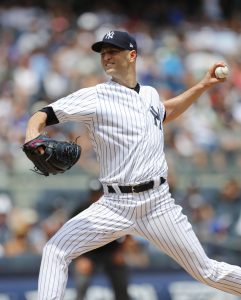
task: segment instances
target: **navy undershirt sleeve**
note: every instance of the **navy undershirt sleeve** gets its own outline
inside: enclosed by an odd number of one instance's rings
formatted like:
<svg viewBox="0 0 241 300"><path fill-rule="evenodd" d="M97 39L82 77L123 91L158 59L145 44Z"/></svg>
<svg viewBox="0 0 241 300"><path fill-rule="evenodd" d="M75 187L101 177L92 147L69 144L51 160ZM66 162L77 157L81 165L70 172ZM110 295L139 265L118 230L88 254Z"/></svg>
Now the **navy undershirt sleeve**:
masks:
<svg viewBox="0 0 241 300"><path fill-rule="evenodd" d="M59 121L55 114L55 113L52 107L50 106L46 106L48 107L45 107L39 110L39 111L44 112L47 114L46 126L57 124L59 123Z"/></svg>

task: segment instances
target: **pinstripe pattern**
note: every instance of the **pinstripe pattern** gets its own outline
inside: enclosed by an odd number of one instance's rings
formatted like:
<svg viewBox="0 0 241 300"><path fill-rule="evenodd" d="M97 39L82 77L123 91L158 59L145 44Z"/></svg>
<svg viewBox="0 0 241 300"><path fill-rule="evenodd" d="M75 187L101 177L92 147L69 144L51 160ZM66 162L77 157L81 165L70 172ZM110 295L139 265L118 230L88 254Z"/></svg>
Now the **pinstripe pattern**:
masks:
<svg viewBox="0 0 241 300"><path fill-rule="evenodd" d="M63 299L64 291L67 279L68 265L74 258L85 252L103 245L126 234L138 235L147 239L158 247L162 251L174 259L191 275L198 280L204 283L224 291L237 295L241 295L241 268L224 263L215 261L207 257L195 235L190 224L185 216L181 213L181 207L175 204L168 190L168 184L167 183L156 189L138 194L119 195L113 194L108 194L104 196L96 203L66 223L62 228L47 244L44 249L39 281L39 299L46 300Z"/></svg>
<svg viewBox="0 0 241 300"><path fill-rule="evenodd" d="M159 110L161 120L164 116L164 106L160 101L158 93L152 87L142 86L139 94L132 90L112 81L110 81L93 87L82 89L52 104L51 105L57 117L60 122L73 121L83 121L89 130L93 146L97 153L98 160L100 164L100 179L102 183L136 183L152 179L155 176L167 176L167 167L163 150L163 131L154 125L154 119L150 111L151 105Z"/></svg>
<svg viewBox="0 0 241 300"><path fill-rule="evenodd" d="M46 245L44 248L39 277L39 285L38 300L63 300L68 274L68 265L74 258L86 252L101 246L111 241L127 234L142 236L158 247L162 251L174 259L190 274L199 281L232 294L241 295L241 268L225 263L212 260L207 257L180 206L176 205L169 192L168 182L156 188L137 194L106 194L97 202L65 224ZM167 175L167 167L163 150L163 141L162 120L164 116L164 107L160 101L157 93L152 87L141 87L139 94L132 90L111 81L92 88L83 89L52 104L53 109L60 122L73 121L79 121L84 122L91 132L91 138L100 162L100 179L104 185L113 183L126 184L146 181L155 177Z"/></svg>
<svg viewBox="0 0 241 300"><path fill-rule="evenodd" d="M138 234L148 239L162 251L167 254L175 260L191 275L198 280L204 283L224 291L232 293L232 294L241 295L241 268L239 267L216 261L208 258L193 231L191 225L181 211L183 209L179 206L174 204L174 200L171 198L169 193L164 191L162 194L164 201L160 201L160 196L158 192L154 197L155 197L150 204L152 206L151 209L147 207L144 213L145 217L141 217L137 222L139 228L137 230ZM146 193L144 198L144 203L150 202L149 200L155 192L151 191ZM166 183L165 185L166 191L168 191Z"/></svg>

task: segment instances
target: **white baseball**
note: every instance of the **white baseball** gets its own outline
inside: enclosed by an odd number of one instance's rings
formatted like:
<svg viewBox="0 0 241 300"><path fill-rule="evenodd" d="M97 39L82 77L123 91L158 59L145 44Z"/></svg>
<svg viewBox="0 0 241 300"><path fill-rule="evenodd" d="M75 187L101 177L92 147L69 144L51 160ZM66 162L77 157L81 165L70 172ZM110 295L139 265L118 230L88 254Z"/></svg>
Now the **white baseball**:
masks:
<svg viewBox="0 0 241 300"><path fill-rule="evenodd" d="M218 67L215 69L215 76L220 79L226 78L229 74L229 70L227 66L221 67L222 66Z"/></svg>

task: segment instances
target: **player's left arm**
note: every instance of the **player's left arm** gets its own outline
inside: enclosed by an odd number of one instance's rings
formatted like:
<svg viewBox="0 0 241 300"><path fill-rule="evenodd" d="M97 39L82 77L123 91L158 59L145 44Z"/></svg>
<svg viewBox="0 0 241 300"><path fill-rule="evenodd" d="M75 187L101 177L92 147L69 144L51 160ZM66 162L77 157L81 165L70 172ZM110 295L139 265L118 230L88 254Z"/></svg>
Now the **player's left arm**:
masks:
<svg viewBox="0 0 241 300"><path fill-rule="evenodd" d="M165 123L169 122L177 118L178 117L190 107L201 95L211 87L218 83L225 81L226 78L220 79L221 78L216 78L215 73L215 69L219 66L226 66L225 62L217 62L211 67L209 69L201 81L200 81L195 85L183 93L175 97L168 100L164 101L165 110L166 112L166 116L164 122Z"/></svg>

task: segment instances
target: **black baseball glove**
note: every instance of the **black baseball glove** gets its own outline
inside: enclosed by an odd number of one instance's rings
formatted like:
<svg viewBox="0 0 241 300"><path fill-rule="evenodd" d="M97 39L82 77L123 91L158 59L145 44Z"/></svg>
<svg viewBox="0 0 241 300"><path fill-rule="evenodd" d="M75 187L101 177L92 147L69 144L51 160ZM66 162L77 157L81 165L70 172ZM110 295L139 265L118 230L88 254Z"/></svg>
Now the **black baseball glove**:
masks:
<svg viewBox="0 0 241 300"><path fill-rule="evenodd" d="M40 135L34 139L30 141L25 143L22 148L28 158L33 162L34 166L34 171L39 174L47 176L51 174L55 175L64 172L72 167L78 160L81 154L81 147L75 142L57 141L48 137L44 135Z"/></svg>

